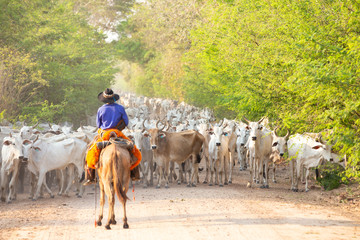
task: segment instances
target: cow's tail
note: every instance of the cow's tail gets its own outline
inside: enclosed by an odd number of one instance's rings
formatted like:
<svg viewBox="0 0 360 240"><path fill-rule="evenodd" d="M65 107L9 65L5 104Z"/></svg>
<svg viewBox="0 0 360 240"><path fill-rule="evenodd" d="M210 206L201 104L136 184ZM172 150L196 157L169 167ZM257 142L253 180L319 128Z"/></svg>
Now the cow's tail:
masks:
<svg viewBox="0 0 360 240"><path fill-rule="evenodd" d="M121 168L123 168L121 165L121 156L117 156L116 151L114 151L113 161L113 167L112 171L113 177L114 188L120 202L125 202L129 199L126 194L125 189L122 182L122 174L124 173L124 169Z"/></svg>

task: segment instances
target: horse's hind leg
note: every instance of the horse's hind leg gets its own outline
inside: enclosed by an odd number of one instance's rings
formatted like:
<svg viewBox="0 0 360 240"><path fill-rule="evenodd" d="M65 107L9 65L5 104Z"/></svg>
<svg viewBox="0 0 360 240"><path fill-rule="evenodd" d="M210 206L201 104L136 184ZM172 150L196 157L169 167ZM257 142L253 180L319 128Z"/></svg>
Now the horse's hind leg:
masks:
<svg viewBox="0 0 360 240"><path fill-rule="evenodd" d="M115 219L114 210L114 202L115 204L114 198L114 194L115 194L113 186L109 183L104 185L106 195L108 196L109 211L108 216L108 221L106 225L105 226L106 229L111 229L110 224L112 223L112 219Z"/></svg>
<svg viewBox="0 0 360 240"><path fill-rule="evenodd" d="M123 205L123 210L124 214L123 223L124 221L123 227L124 229L128 229L129 227L127 220L126 211L126 199L124 199L122 203Z"/></svg>
<svg viewBox="0 0 360 240"><path fill-rule="evenodd" d="M97 222L96 222L98 226L101 226L102 224L102 222L101 222L103 218L103 211L104 207L105 199L104 187L101 181L99 182L100 192L100 211ZM96 189L96 184L95 187Z"/></svg>

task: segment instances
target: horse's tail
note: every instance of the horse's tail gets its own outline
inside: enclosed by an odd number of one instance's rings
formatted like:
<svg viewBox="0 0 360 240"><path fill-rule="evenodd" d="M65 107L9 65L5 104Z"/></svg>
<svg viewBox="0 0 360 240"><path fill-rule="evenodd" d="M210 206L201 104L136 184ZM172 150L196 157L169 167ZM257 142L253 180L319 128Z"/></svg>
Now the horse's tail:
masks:
<svg viewBox="0 0 360 240"><path fill-rule="evenodd" d="M125 170L121 168L121 160L116 152L117 151L114 151L113 162L113 170L112 168L113 178L114 188L119 200L119 201L123 202L129 199L126 194L125 189L124 185L123 187L121 172Z"/></svg>

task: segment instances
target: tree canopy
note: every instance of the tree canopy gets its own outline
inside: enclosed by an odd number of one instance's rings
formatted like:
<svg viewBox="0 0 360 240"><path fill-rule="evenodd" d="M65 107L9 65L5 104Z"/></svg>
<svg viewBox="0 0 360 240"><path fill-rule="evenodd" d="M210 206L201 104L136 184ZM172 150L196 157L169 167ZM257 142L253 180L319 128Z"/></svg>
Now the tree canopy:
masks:
<svg viewBox="0 0 360 240"><path fill-rule="evenodd" d="M348 175L359 177L359 165L360 159L359 142L360 104L359 97L360 79L359 74L360 64L360 4L354 0L336 1L285 1L245 0L223 1L182 1L181 8L178 1L152 0L143 5L127 23L132 32L131 38L121 41L136 42L143 49L138 56L141 61L136 61L144 70L143 74L133 80L139 88L152 95L182 99L199 106L213 107L219 117L236 117L240 119L244 116L255 121L267 115L274 124L289 129L294 133L329 131L328 139L339 153L346 156L350 166ZM131 48L124 52L136 54Z"/></svg>

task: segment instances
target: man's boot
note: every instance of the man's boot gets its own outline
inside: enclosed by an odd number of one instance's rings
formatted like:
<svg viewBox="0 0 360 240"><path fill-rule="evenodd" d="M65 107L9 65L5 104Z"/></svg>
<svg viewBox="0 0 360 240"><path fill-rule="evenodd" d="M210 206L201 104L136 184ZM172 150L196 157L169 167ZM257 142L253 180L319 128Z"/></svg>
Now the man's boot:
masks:
<svg viewBox="0 0 360 240"><path fill-rule="evenodd" d="M86 186L89 185L94 184L96 183L95 178L95 169L89 168L88 168L85 175L86 175L86 180L84 184L82 185Z"/></svg>
<svg viewBox="0 0 360 240"><path fill-rule="evenodd" d="M133 181L140 180L140 170L139 165L137 166L132 170L130 172L130 176Z"/></svg>

